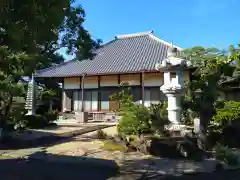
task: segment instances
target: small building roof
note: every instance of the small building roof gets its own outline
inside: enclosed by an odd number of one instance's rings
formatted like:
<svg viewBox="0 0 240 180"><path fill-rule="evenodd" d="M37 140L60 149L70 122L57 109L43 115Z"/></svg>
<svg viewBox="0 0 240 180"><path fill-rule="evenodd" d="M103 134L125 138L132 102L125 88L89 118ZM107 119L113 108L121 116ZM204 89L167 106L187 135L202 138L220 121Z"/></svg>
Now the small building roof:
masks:
<svg viewBox="0 0 240 180"><path fill-rule="evenodd" d="M143 71L155 71L155 67L156 63L161 63L161 61L167 57L167 52L169 47L176 47L179 51L183 50L180 47L173 45L154 36L152 31L148 32L131 34L116 36L115 39L105 44L95 51L95 57L91 60L84 60L80 61L76 59L48 68L41 70L36 73L36 77L66 77L79 76L85 73L88 75L117 74L126 73L135 73Z"/></svg>

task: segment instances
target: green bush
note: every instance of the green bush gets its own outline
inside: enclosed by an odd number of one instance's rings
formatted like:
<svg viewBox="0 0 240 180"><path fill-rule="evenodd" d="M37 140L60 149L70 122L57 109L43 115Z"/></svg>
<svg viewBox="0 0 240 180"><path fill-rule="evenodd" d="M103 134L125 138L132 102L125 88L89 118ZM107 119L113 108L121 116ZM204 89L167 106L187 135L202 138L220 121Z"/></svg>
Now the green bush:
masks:
<svg viewBox="0 0 240 180"><path fill-rule="evenodd" d="M14 103L13 106L12 110L9 115L9 117L7 123L7 129L8 131L12 131L16 130L18 131L22 130L26 128L26 120L25 122L24 117L27 112L24 107L24 104L22 103Z"/></svg>
<svg viewBox="0 0 240 180"><path fill-rule="evenodd" d="M110 96L110 99L116 101L120 104L120 111L119 113L122 117L118 125L118 134L122 137L132 135L139 135L148 133L152 133L161 131L162 132L164 128L164 125L168 124L167 112L166 107L167 109L167 105L165 102L157 104L158 105L152 105L149 109L143 105L135 104L133 101L131 93L131 88L123 86L125 85L121 83L120 87L120 91Z"/></svg>
<svg viewBox="0 0 240 180"><path fill-rule="evenodd" d="M182 106L181 115L181 122L185 125L193 125L194 123L194 118L199 117L199 115L197 111L196 110L196 106L195 102L191 101L193 100L188 99L185 97L184 96L181 100L181 108Z"/></svg>
<svg viewBox="0 0 240 180"><path fill-rule="evenodd" d="M213 118L214 122L218 124L221 127L219 128L223 128L227 126L233 122L234 121L240 121L240 102L230 101L228 101L224 103L224 106L216 109L216 113L214 117Z"/></svg>
<svg viewBox="0 0 240 180"><path fill-rule="evenodd" d="M27 128L33 128L35 129L42 128L46 127L50 125L57 119L58 113L57 111L50 111L42 115L36 114L38 115L35 115L25 116L23 121L25 124Z"/></svg>
<svg viewBox="0 0 240 180"><path fill-rule="evenodd" d="M150 114L148 108L144 107L143 105L133 104L131 108L129 110L125 110L122 115L123 115L122 118L119 123L117 128L119 134L124 136L127 135L139 135L147 133L150 133L151 131Z"/></svg>
<svg viewBox="0 0 240 180"><path fill-rule="evenodd" d="M239 164L238 157L238 156L233 153L233 151L226 146L223 146L219 144L217 144L214 149L215 149L215 158L220 161L226 163L226 164L234 166Z"/></svg>
<svg viewBox="0 0 240 180"><path fill-rule="evenodd" d="M48 111L46 114L45 112L43 116L45 116L45 117L49 124L50 124L57 120L58 119L58 115L59 115L58 111Z"/></svg>
<svg viewBox="0 0 240 180"><path fill-rule="evenodd" d="M48 122L45 116L39 115L28 115L30 116L25 116L24 120L26 121L26 127L29 128L37 129L39 128L43 128L47 126L48 126L49 123Z"/></svg>
<svg viewBox="0 0 240 180"><path fill-rule="evenodd" d="M169 124L170 123L168 119L167 107L167 103L165 102L159 102L159 104L151 104L150 109L149 107L150 114L150 118L151 128L153 132L156 132L161 134L164 133L164 126Z"/></svg>

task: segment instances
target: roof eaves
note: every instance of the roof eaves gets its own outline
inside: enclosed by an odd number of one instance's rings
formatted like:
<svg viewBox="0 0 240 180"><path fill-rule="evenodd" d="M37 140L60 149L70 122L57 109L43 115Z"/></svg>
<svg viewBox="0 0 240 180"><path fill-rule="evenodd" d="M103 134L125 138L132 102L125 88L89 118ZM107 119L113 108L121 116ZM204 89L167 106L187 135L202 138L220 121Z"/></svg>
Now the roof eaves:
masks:
<svg viewBox="0 0 240 180"><path fill-rule="evenodd" d="M60 67L65 65L69 63L71 63L77 60L78 59L71 59L73 60L66 61L62 63L55 65L53 65L49 67L43 69L37 70L35 74L43 73L49 70L53 70L52 69Z"/></svg>

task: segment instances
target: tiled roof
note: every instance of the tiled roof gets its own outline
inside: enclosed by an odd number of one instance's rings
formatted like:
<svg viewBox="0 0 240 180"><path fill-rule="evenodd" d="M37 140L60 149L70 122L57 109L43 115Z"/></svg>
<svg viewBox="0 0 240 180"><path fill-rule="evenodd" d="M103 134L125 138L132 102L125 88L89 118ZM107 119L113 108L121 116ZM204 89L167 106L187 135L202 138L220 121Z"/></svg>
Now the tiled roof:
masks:
<svg viewBox="0 0 240 180"><path fill-rule="evenodd" d="M181 48L173 45L158 38L152 34L152 32L142 33L133 34L118 36L115 39L104 45L96 51L96 56L91 60L86 60L80 61L76 60L72 60L56 66L41 70L35 76L42 77L59 77L76 76L80 75L84 73L91 75L117 73L139 72L143 70L155 70L155 64L160 62L167 57L167 53L168 47L172 46L177 47L180 51Z"/></svg>

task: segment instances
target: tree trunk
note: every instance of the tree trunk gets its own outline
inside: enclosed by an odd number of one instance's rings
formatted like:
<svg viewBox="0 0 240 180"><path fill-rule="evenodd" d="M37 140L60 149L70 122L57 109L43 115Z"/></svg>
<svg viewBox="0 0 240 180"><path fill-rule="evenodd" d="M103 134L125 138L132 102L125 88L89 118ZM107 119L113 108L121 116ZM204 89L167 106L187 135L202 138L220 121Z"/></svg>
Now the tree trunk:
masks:
<svg viewBox="0 0 240 180"><path fill-rule="evenodd" d="M13 97L11 96L8 101L6 105L5 106L4 111L1 115L0 113L0 139L1 141L4 140L5 136L6 138L6 133L7 121L9 117L9 116L12 106Z"/></svg>
<svg viewBox="0 0 240 180"><path fill-rule="evenodd" d="M9 115L11 111L12 107L13 98L11 95L6 105L5 111L4 115L5 114L6 119L10 118L9 117Z"/></svg>
<svg viewBox="0 0 240 180"><path fill-rule="evenodd" d="M205 151L207 147L206 148L207 142L207 128L210 121L212 117L212 113L211 108L207 109L203 108L204 109L200 110L200 125L198 135L198 146L201 150Z"/></svg>

